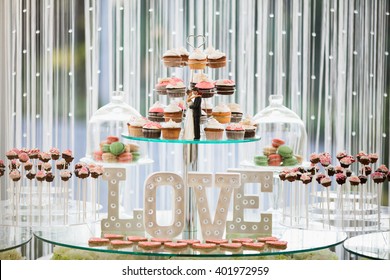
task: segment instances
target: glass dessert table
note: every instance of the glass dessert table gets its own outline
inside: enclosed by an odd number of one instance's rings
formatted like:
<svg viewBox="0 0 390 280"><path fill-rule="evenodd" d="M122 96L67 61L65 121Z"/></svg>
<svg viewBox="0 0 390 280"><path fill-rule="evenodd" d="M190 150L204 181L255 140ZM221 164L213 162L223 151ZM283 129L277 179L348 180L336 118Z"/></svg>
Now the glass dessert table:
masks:
<svg viewBox="0 0 390 280"><path fill-rule="evenodd" d="M1 227L0 225L0 252L4 252L10 250L18 248L26 244L31 240L32 236L28 227L24 227L6 226L2 225Z"/></svg>
<svg viewBox="0 0 390 280"><path fill-rule="evenodd" d="M288 242L287 249L282 249L266 248L262 250L239 249L237 250L225 250L217 246L217 249L210 251L193 249L189 246L184 249L171 251L162 246L158 249L146 250L139 247L135 244L125 248L114 248L109 245L105 246L91 246L87 243L90 237L101 237L101 228L100 223L96 223L75 225L59 227L36 229L34 231L34 236L44 242L69 248L93 251L98 252L144 256L155 258L164 258L174 257L193 258L212 257L210 258L249 257L264 256L300 253L319 250L332 247L341 244L348 236L343 232L331 232L284 228L276 228L272 235Z"/></svg>
<svg viewBox="0 0 390 280"><path fill-rule="evenodd" d="M390 260L390 231L385 232L378 232L360 235L350 238L344 242L343 247L349 252L358 256L371 259L382 260Z"/></svg>

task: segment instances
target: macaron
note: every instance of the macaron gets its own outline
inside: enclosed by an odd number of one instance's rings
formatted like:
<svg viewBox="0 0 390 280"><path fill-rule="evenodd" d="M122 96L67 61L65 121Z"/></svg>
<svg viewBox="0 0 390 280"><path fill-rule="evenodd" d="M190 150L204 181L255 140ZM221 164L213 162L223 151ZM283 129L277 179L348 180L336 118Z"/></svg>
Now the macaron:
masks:
<svg viewBox="0 0 390 280"><path fill-rule="evenodd" d="M257 155L259 156L255 156L254 159L255 164L259 166L267 166L268 164L268 160L267 156Z"/></svg>
<svg viewBox="0 0 390 280"><path fill-rule="evenodd" d="M282 162L283 160L282 166L293 166L298 164L298 161L296 157L294 156L287 158L283 158L283 159Z"/></svg>
<svg viewBox="0 0 390 280"><path fill-rule="evenodd" d="M91 246L99 246L108 245L110 242L110 240L106 238L103 238L93 237L88 240L88 244Z"/></svg>
<svg viewBox="0 0 390 280"><path fill-rule="evenodd" d="M242 243L243 246L248 249L257 250L263 250L265 246L265 243L260 242L252 243L254 242L250 242L248 243Z"/></svg>
<svg viewBox="0 0 390 280"><path fill-rule="evenodd" d="M241 243L222 243L224 244L220 244L220 248L226 250L237 250L241 249L242 245Z"/></svg>
<svg viewBox="0 0 390 280"><path fill-rule="evenodd" d="M285 241L268 241L266 242L267 246L280 249L286 249L287 247L287 243L289 242Z"/></svg>
<svg viewBox="0 0 390 280"><path fill-rule="evenodd" d="M142 248L147 250L156 249L160 247L161 247L162 243L160 242L152 242L146 241L142 241L138 243L138 247Z"/></svg>
<svg viewBox="0 0 390 280"><path fill-rule="evenodd" d="M285 144L285 141L281 139L277 138L273 138L275 139L272 139L272 146L276 148Z"/></svg>
<svg viewBox="0 0 390 280"><path fill-rule="evenodd" d="M268 156L268 165L271 166L280 166L282 162L282 156L278 154L272 154Z"/></svg>
<svg viewBox="0 0 390 280"><path fill-rule="evenodd" d="M117 142L119 141L119 137L115 136L108 136L106 140L108 144L115 143L113 142Z"/></svg>
<svg viewBox="0 0 390 280"><path fill-rule="evenodd" d="M111 246L115 248L120 248L129 247L133 245L133 242L124 240L120 240L114 239L115 240L111 240Z"/></svg>
<svg viewBox="0 0 390 280"><path fill-rule="evenodd" d="M263 148L263 154L266 156L268 156L272 154L276 154L277 150L278 149L272 146L267 146Z"/></svg>
<svg viewBox="0 0 390 280"><path fill-rule="evenodd" d="M293 156L293 150L288 146L284 145L279 147L278 146L277 153L280 155L284 158L289 158Z"/></svg>
<svg viewBox="0 0 390 280"><path fill-rule="evenodd" d="M188 244L186 243L179 243L171 242L167 242L165 243L164 244L164 248L167 249L178 250L182 249L187 248Z"/></svg>
<svg viewBox="0 0 390 280"><path fill-rule="evenodd" d="M210 243L218 245L230 242L226 239L206 239L205 241L206 243Z"/></svg>
<svg viewBox="0 0 390 280"><path fill-rule="evenodd" d="M193 249L212 250L217 248L217 245L214 243L195 243L191 245Z"/></svg>
<svg viewBox="0 0 390 280"><path fill-rule="evenodd" d="M120 234L116 234L106 233L102 236L105 238L111 240L122 240L124 237L124 235Z"/></svg>
<svg viewBox="0 0 390 280"><path fill-rule="evenodd" d="M114 142L110 144L110 149L109 147L110 152L116 156L120 155L121 154L125 151L125 145L123 143L119 142Z"/></svg>
<svg viewBox="0 0 390 280"><path fill-rule="evenodd" d="M118 162L124 163L129 162L133 161L132 160L132 154L130 153L125 152L125 153L120 154L117 158Z"/></svg>
<svg viewBox="0 0 390 280"><path fill-rule="evenodd" d="M104 152L110 152L110 144L105 143L105 144L102 145L102 152L106 153Z"/></svg>

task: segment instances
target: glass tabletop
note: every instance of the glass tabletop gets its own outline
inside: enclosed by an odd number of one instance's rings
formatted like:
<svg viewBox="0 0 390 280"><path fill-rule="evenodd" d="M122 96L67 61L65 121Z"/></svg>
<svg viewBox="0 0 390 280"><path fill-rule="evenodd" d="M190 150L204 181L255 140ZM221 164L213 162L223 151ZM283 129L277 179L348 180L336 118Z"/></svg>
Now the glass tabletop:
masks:
<svg viewBox="0 0 390 280"><path fill-rule="evenodd" d="M344 242L343 247L349 252L355 254L359 256L368 258L372 259L385 260L390 260L390 231L385 232L378 232L366 234L361 235L350 238Z"/></svg>
<svg viewBox="0 0 390 280"><path fill-rule="evenodd" d="M155 250L144 250L136 245L126 248L115 249L109 246L102 246L92 247L88 245L88 239L92 237L102 237L101 232L100 223L94 223L92 224L87 224L66 226L62 227L38 229L34 230L34 234L38 239L52 244L71 248L101 252L110 253L164 257L248 257L299 253L324 249L335 246L342 243L348 236L343 232L331 232L284 228L279 228L273 232L273 236L288 242L287 248L282 250L268 247L260 251L246 249L240 249L236 251L229 251L218 247L212 251L197 250L190 247L182 250L169 251L163 247Z"/></svg>
<svg viewBox="0 0 390 280"><path fill-rule="evenodd" d="M130 136L127 134L122 134L122 137L126 139L139 141L150 142L167 143L188 144L223 144L246 143L259 141L261 138L258 136L251 138L241 140L237 140L229 139L224 138L220 140L209 140L205 139L195 140L188 140L180 139L174 140L158 138L148 138L134 137Z"/></svg>
<svg viewBox="0 0 390 280"><path fill-rule="evenodd" d="M25 227L6 226L2 225L1 227L0 225L0 252L6 251L20 247L24 245L30 241L32 237L31 233L29 228Z"/></svg>

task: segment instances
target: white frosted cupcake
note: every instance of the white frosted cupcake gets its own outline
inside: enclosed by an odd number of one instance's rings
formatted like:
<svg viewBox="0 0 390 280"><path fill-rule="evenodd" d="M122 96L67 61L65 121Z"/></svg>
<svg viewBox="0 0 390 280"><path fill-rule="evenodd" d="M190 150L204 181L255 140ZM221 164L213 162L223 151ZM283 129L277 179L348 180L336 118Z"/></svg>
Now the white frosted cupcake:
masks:
<svg viewBox="0 0 390 280"><path fill-rule="evenodd" d="M218 50L214 51L207 55L208 66L211 68L221 68L226 66L226 54Z"/></svg>
<svg viewBox="0 0 390 280"><path fill-rule="evenodd" d="M205 54L199 49L195 49L190 55L188 59L188 65L190 69L197 70L197 69L200 70L205 69L207 61L207 59L206 54Z"/></svg>
<svg viewBox="0 0 390 280"><path fill-rule="evenodd" d="M231 122L236 123L240 122L242 118L243 114L240 105L236 103L229 103L227 105L231 111Z"/></svg>
<svg viewBox="0 0 390 280"><path fill-rule="evenodd" d="M208 140L220 140L223 138L224 126L215 119L213 118L211 118L207 123L205 128L204 129L207 141Z"/></svg>
<svg viewBox="0 0 390 280"><path fill-rule="evenodd" d="M166 67L179 67L182 65L182 61L181 54L175 49L170 49L172 50L167 50L163 55L163 62Z"/></svg>
<svg viewBox="0 0 390 280"><path fill-rule="evenodd" d="M208 117L212 116L212 114L213 104L207 101L206 102L202 102L201 107L201 109L205 111Z"/></svg>
<svg viewBox="0 0 390 280"><path fill-rule="evenodd" d="M181 62L182 66L186 66L186 65L188 61L189 56L189 52L183 47L181 47L176 49L177 53L179 53L181 57Z"/></svg>
<svg viewBox="0 0 390 280"><path fill-rule="evenodd" d="M179 107L177 103L173 102L168 105L168 106L164 108L164 116L165 122L167 122L171 120L175 122L180 123L182 122L182 118L183 112L181 108Z"/></svg>
<svg viewBox="0 0 390 280"><path fill-rule="evenodd" d="M162 133L162 138L165 139L169 139L173 140L178 139L180 134L181 128L180 123L175 122L171 120L170 120L167 122L162 124L162 129L161 127Z"/></svg>
<svg viewBox="0 0 390 280"><path fill-rule="evenodd" d="M179 81L170 81L170 82L166 87L168 97L174 98L178 97L182 97L185 95L186 91L186 87L183 82Z"/></svg>
<svg viewBox="0 0 390 280"><path fill-rule="evenodd" d="M223 124L229 123L231 119L231 112L229 108L226 104L220 104L212 109L212 116L218 121Z"/></svg>
<svg viewBox="0 0 390 280"><path fill-rule="evenodd" d="M148 121L146 118L142 117L138 117L128 123L128 132L130 136L137 137L143 137L143 133L142 128Z"/></svg>

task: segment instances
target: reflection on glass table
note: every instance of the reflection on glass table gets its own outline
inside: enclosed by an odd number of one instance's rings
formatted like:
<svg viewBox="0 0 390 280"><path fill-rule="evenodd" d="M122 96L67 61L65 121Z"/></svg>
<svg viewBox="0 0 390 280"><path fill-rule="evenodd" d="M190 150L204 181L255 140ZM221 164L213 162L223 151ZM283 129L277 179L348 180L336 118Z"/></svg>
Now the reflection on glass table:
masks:
<svg viewBox="0 0 390 280"><path fill-rule="evenodd" d="M126 248L115 249L110 246L94 246L92 247L88 245L88 239L92 237L101 237L100 223L95 223L91 224L75 225L70 226L53 228L35 229L34 234L37 238L45 242L56 245L75 249L88 250L99 252L136 255L141 255L153 257L237 257L263 256L300 253L319 250L332 247L342 243L348 236L342 232L330 232L283 228L274 229L273 235L281 240L288 241L288 246L284 250L268 248L260 251L255 250L243 249L232 251L225 250L218 248L212 251L196 250L189 247L182 250L169 251L162 246L158 249L152 250L145 250L140 248L136 245Z"/></svg>
<svg viewBox="0 0 390 280"><path fill-rule="evenodd" d="M385 232L378 232L366 234L361 235L353 237L345 241L343 245L346 250L351 253L363 257L373 259L390 260L390 231Z"/></svg>
<svg viewBox="0 0 390 280"><path fill-rule="evenodd" d="M0 252L2 252L17 248L22 246L26 244L31 240L32 236L28 227L24 227L4 226L0 226Z"/></svg>

